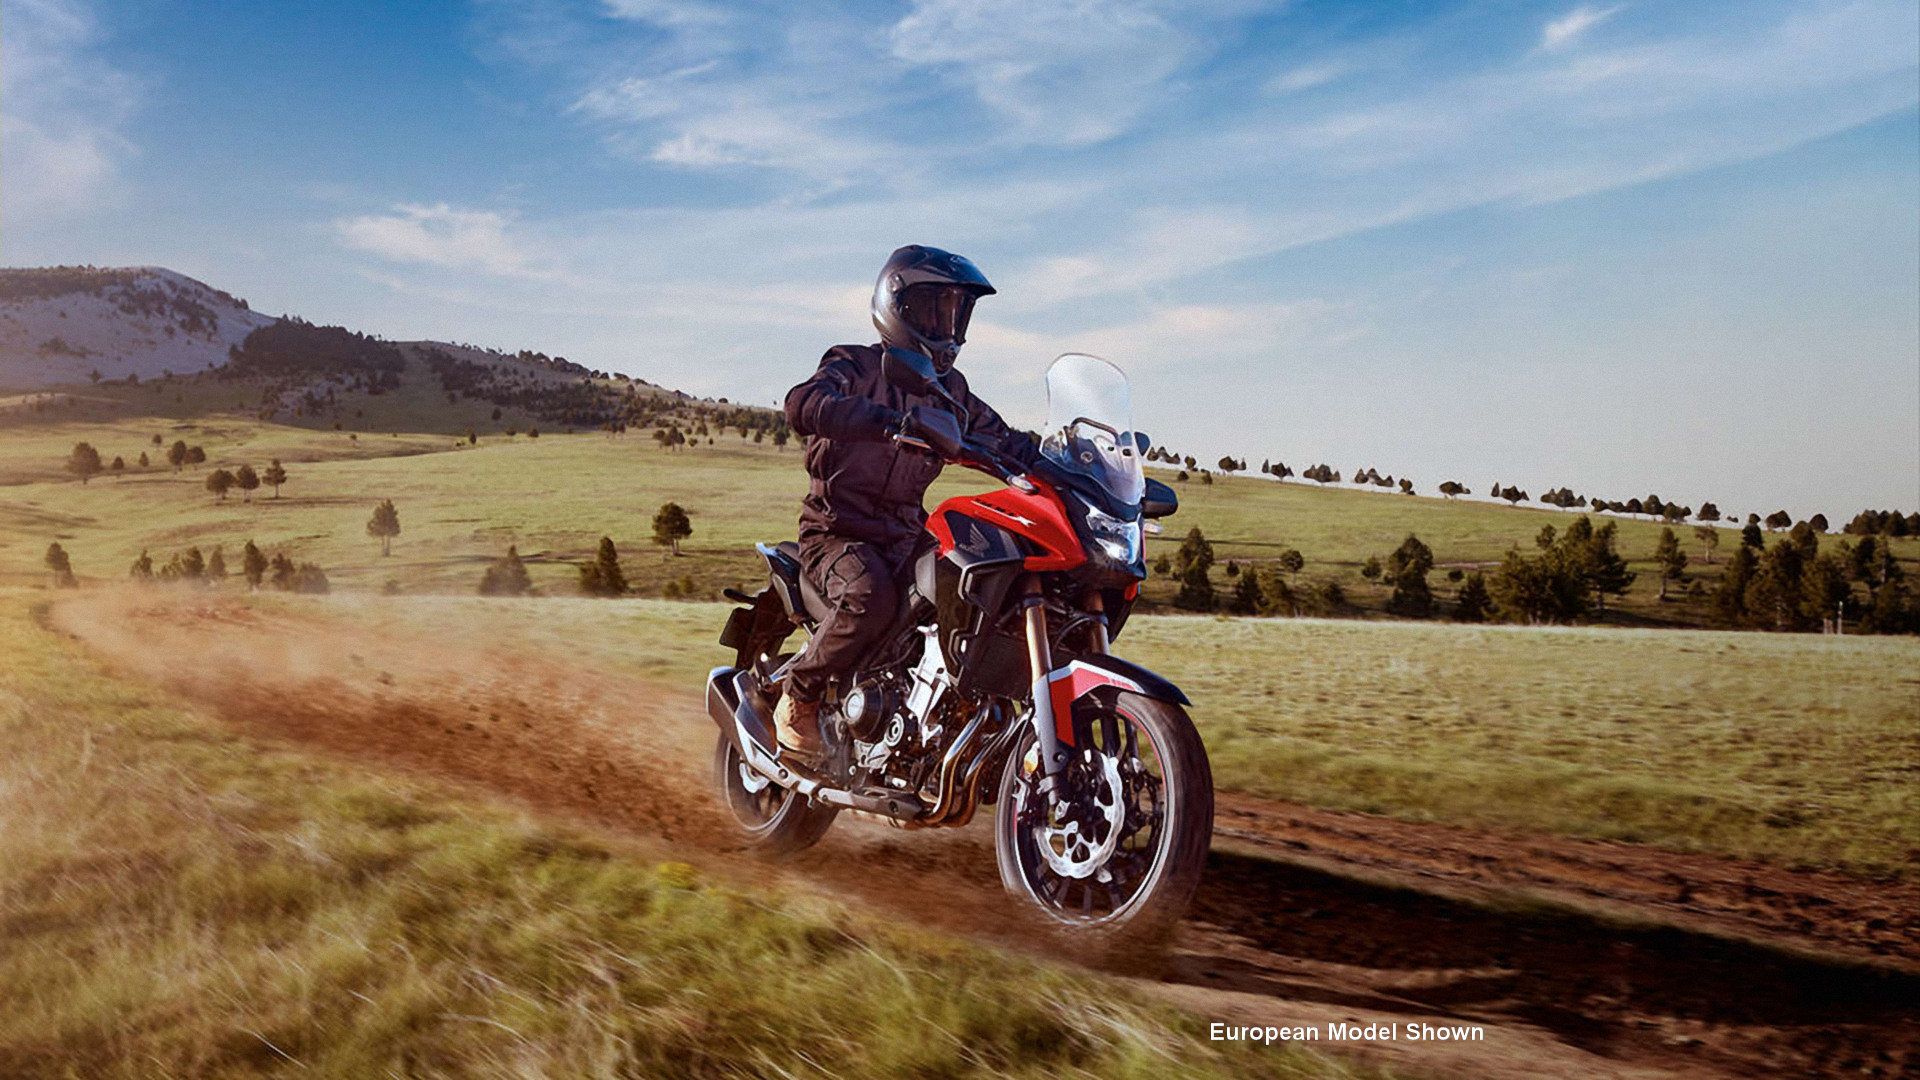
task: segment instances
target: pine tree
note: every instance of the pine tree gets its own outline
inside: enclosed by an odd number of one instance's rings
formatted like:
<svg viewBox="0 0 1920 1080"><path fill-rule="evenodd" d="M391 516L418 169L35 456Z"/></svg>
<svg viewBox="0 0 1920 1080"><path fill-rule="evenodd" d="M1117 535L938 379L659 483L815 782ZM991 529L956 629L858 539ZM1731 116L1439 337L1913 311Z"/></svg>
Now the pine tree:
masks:
<svg viewBox="0 0 1920 1080"><path fill-rule="evenodd" d="M1262 592L1255 573L1251 572L1237 575L1237 580L1228 603L1228 610L1235 614L1252 615L1259 613L1262 606Z"/></svg>
<svg viewBox="0 0 1920 1080"><path fill-rule="evenodd" d="M282 552L276 552L270 563L270 582L275 589L281 591L290 591L294 588L297 571L295 564Z"/></svg>
<svg viewBox="0 0 1920 1080"><path fill-rule="evenodd" d="M1491 601L1483 574L1477 571L1466 576L1456 595L1455 619L1461 622L1474 623L1485 622L1491 611Z"/></svg>
<svg viewBox="0 0 1920 1080"><path fill-rule="evenodd" d="M1609 522L1592 532L1585 561L1587 582L1591 588L1599 610L1604 612L1605 599L1607 595L1623 596L1638 576L1628 570L1626 560L1615 550L1616 523Z"/></svg>
<svg viewBox="0 0 1920 1080"><path fill-rule="evenodd" d="M54 588L72 588L77 586L77 580L73 574L69 555L59 542L52 542L45 553L44 562L52 575Z"/></svg>
<svg viewBox="0 0 1920 1080"><path fill-rule="evenodd" d="M265 556L251 539L244 546L242 572L250 590L258 590L262 585L269 563Z"/></svg>
<svg viewBox="0 0 1920 1080"><path fill-rule="evenodd" d="M273 488L276 500L280 497L280 488L287 480L287 474L279 459L271 459L270 465L261 477L264 483Z"/></svg>
<svg viewBox="0 0 1920 1080"><path fill-rule="evenodd" d="M228 573L221 545L216 545L207 561L205 575L208 579L216 584L224 580Z"/></svg>
<svg viewBox="0 0 1920 1080"><path fill-rule="evenodd" d="M66 464L66 470L80 477L84 486L94 476L104 471L101 455L92 445L86 442L79 442L73 447Z"/></svg>
<svg viewBox="0 0 1920 1080"><path fill-rule="evenodd" d="M1810 621L1818 621L1824 629L1832 628L1840 617L1842 608L1851 593L1845 564L1833 554L1820 554L1805 566L1802 574L1800 603L1803 616Z"/></svg>
<svg viewBox="0 0 1920 1080"><path fill-rule="evenodd" d="M1749 619L1764 627L1785 631L1805 628L1801 606L1802 583L1801 576L1805 563L1801 549L1789 540L1779 540L1759 558L1759 566L1746 590L1745 605Z"/></svg>
<svg viewBox="0 0 1920 1080"><path fill-rule="evenodd" d="M692 535L693 531L689 516L678 503L668 502L660 507L652 520L652 539L657 545L670 547L673 556L680 556L680 541Z"/></svg>
<svg viewBox="0 0 1920 1080"><path fill-rule="evenodd" d="M1684 580L1684 572L1689 559L1682 549L1678 538L1671 528L1663 528L1655 550L1654 560L1661 570L1658 599L1666 600L1669 583Z"/></svg>
<svg viewBox="0 0 1920 1080"><path fill-rule="evenodd" d="M330 584L323 570L314 563L300 563L294 572L289 587L293 592L311 594L327 594L330 590Z"/></svg>
<svg viewBox="0 0 1920 1080"><path fill-rule="evenodd" d="M616 549L610 538L604 536L599 543L596 560L579 566L582 593L591 596L616 597L624 594L628 587L618 560Z"/></svg>
<svg viewBox="0 0 1920 1080"><path fill-rule="evenodd" d="M141 469L146 469L150 467L150 460L148 454L143 451L138 458L138 464Z"/></svg>
<svg viewBox="0 0 1920 1080"><path fill-rule="evenodd" d="M149 581L153 579L154 575L152 560L147 550L143 549L140 555L133 563L130 569L130 578L141 581Z"/></svg>
<svg viewBox="0 0 1920 1080"><path fill-rule="evenodd" d="M1731 556L1722 574L1721 581L1714 595L1714 605L1720 621L1727 626L1743 626L1749 618L1746 600L1748 590L1758 569L1757 548L1743 543Z"/></svg>
<svg viewBox="0 0 1920 1080"><path fill-rule="evenodd" d="M1760 525L1754 521L1749 521L1742 530L1741 535L1742 546L1758 550L1764 548L1764 537Z"/></svg>
<svg viewBox="0 0 1920 1080"><path fill-rule="evenodd" d="M1387 608L1394 613L1414 617L1423 617L1431 613L1433 606L1431 591L1426 578L1433 565L1433 556L1429 547L1410 533L1399 547L1389 555L1386 566L1386 578L1394 586Z"/></svg>
<svg viewBox="0 0 1920 1080"><path fill-rule="evenodd" d="M1174 569L1177 574L1184 575L1187 570L1197 565L1204 572L1209 569L1215 560L1213 547L1198 526L1193 526L1183 539L1174 556Z"/></svg>
<svg viewBox="0 0 1920 1080"><path fill-rule="evenodd" d="M484 572L479 587L479 594L489 596L523 596L531 591L531 580L515 546L510 546L505 556L488 567Z"/></svg>
<svg viewBox="0 0 1920 1080"><path fill-rule="evenodd" d="M1299 601L1287 577L1276 569L1262 566L1257 573L1246 575L1257 579L1259 594L1257 613L1263 615L1297 615L1299 611Z"/></svg>
<svg viewBox="0 0 1920 1080"><path fill-rule="evenodd" d="M1694 528L1695 537L1702 543L1704 562L1708 565L1714 565L1714 552L1719 544L1719 529L1709 525L1701 525Z"/></svg>
<svg viewBox="0 0 1920 1080"><path fill-rule="evenodd" d="M366 526L367 534L380 539L383 557L389 556L391 539L401 533L401 526L397 510L391 500L383 500L375 509Z"/></svg>
<svg viewBox="0 0 1920 1080"><path fill-rule="evenodd" d="M1211 561L1210 555L1207 560L1189 563L1179 574L1180 587L1174 600L1175 606L1186 610L1208 612L1214 609L1216 602L1215 592L1207 571Z"/></svg>

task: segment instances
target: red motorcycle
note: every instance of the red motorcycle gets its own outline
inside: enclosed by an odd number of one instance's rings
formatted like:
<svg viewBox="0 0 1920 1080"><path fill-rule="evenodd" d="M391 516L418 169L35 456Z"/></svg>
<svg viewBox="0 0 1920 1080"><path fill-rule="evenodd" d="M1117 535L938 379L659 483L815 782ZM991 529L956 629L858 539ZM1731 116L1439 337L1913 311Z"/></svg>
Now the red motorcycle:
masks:
<svg viewBox="0 0 1920 1080"><path fill-rule="evenodd" d="M792 656L781 648L796 627L813 629L829 607L800 569L798 544L756 545L769 567L768 586L756 595L728 590L742 606L731 613L720 641L737 652L734 665L714 668L707 680L708 713L719 728L715 775L727 807L754 844L772 853L791 853L817 842L843 808L873 813L908 828L965 826L982 803L994 805L997 858L1004 886L1055 921L1133 938L1155 935L1179 919L1198 884L1212 834L1213 794L1206 750L1173 683L1112 654L1146 573L1141 535L1178 507L1172 488L1143 476L1147 438L1132 430L1127 380L1117 367L1092 356L1067 354L1047 372L1049 417L1038 464L1027 469L941 425L924 439L896 437L1004 481L1003 489L946 500L933 511L893 628L852 674L832 685L820 711L826 762L808 771L784 761L770 724L770 708ZM951 402L925 356L891 349L883 362L888 381L912 393Z"/></svg>

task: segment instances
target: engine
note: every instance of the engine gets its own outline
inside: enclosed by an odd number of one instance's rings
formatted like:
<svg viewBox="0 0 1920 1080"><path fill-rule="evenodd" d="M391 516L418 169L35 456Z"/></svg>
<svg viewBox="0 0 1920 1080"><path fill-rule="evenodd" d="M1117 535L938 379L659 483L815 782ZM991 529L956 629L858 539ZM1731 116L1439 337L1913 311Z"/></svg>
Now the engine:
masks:
<svg viewBox="0 0 1920 1080"><path fill-rule="evenodd" d="M892 675L862 683L847 695L840 708L855 745L855 760L872 775L887 775L890 787L918 787L935 755L926 752L941 748L944 732L943 718L953 680L945 666L934 627L925 627L919 660L901 676Z"/></svg>

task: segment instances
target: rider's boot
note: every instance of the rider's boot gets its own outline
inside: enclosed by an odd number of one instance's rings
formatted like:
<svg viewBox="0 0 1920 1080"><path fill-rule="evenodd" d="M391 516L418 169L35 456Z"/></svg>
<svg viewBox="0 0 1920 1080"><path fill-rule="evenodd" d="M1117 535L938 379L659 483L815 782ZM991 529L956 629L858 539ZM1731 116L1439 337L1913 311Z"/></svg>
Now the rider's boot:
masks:
<svg viewBox="0 0 1920 1080"><path fill-rule="evenodd" d="M807 768L816 768L825 754L819 728L819 702L796 699L790 691L782 694L775 710L774 721L778 740L784 756L791 755L795 762Z"/></svg>

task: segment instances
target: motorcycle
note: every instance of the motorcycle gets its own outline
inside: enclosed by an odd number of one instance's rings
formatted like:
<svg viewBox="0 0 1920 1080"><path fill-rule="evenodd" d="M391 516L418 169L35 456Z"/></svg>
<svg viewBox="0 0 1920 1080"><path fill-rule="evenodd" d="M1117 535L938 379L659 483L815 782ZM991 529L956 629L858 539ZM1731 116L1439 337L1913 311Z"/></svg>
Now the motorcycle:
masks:
<svg viewBox="0 0 1920 1080"><path fill-rule="evenodd" d="M1157 935L1179 919L1197 886L1210 844L1214 798L1205 746L1184 708L1190 701L1172 682L1111 653L1146 576L1142 537L1178 508L1172 488L1143 476L1148 439L1132 430L1127 378L1117 367L1095 357L1067 353L1047 371L1048 421L1038 463L1026 468L962 434L951 412L894 438L1000 480L1000 489L945 500L930 515L894 624L853 673L831 685L819 711L825 761L808 768L787 760L769 719L792 654L781 648L797 627L813 631L830 607L802 570L795 542L755 545L768 567L768 585L757 594L727 590L736 603L719 641L736 652L734 664L713 668L705 685L708 712L719 730L713 765L722 798L751 844L773 855L794 853L819 841L842 809L864 811L909 829L966 826L981 804L993 805L996 858L1004 887L1056 923L1131 941ZM891 348L882 360L889 383L960 412L924 355Z"/></svg>

